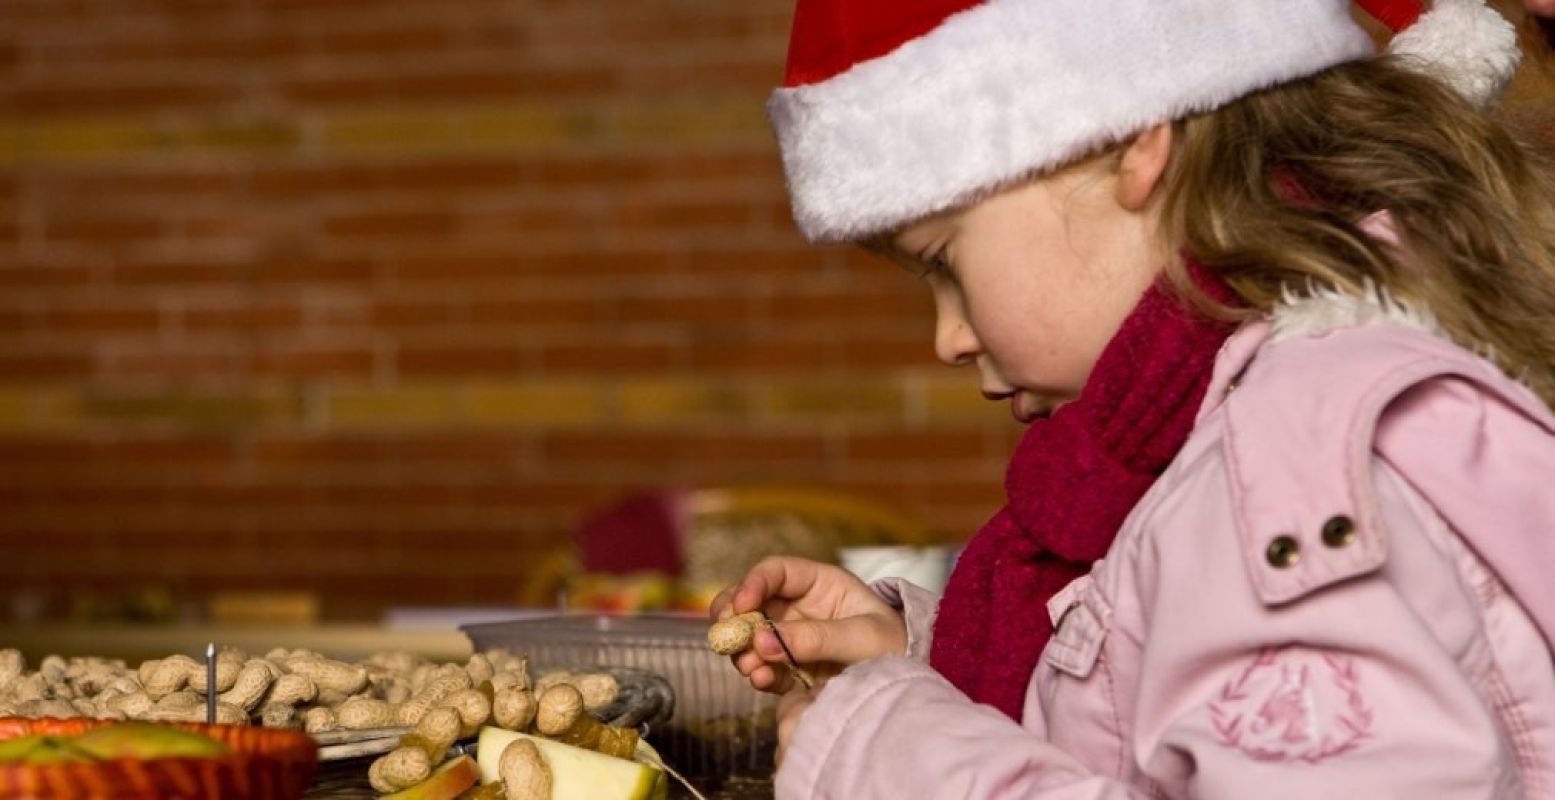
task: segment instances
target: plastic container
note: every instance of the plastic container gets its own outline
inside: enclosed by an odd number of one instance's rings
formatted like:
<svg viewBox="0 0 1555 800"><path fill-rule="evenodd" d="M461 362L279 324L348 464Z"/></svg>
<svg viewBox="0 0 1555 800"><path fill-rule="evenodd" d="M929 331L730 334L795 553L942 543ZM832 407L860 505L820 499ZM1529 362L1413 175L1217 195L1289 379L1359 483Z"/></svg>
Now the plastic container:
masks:
<svg viewBox="0 0 1555 800"><path fill-rule="evenodd" d="M922 547L898 545L896 546L848 547L839 549L840 565L867 583L884 578L902 578L938 595L942 593L950 572L950 549L943 546Z"/></svg>
<svg viewBox="0 0 1555 800"><path fill-rule="evenodd" d="M460 626L477 651L500 647L528 657L534 674L554 669L580 669L592 666L628 667L656 673L668 681L676 694L674 714L663 728L649 731L649 738L674 767L711 785L729 777L769 777L772 773L776 735L773 696L755 691L724 657L709 651L706 642L707 621L703 618L662 615L620 616L581 614Z"/></svg>

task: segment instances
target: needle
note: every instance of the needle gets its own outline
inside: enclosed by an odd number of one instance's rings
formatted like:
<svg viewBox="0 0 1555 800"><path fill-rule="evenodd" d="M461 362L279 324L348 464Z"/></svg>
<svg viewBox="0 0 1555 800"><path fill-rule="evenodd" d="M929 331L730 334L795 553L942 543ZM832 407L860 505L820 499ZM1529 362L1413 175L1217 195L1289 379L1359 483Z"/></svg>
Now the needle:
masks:
<svg viewBox="0 0 1555 800"><path fill-rule="evenodd" d="M803 669L799 665L777 629L776 625L763 611L761 613L764 624L778 642L784 654L793 677L807 690L811 690L815 687L813 678Z"/></svg>

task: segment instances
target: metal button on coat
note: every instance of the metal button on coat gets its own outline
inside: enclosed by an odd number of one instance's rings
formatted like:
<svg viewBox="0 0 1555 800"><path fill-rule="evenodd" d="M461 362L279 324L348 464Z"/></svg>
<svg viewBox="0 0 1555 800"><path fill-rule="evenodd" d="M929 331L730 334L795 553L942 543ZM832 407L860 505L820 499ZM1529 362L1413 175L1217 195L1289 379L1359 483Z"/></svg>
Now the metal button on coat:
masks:
<svg viewBox="0 0 1555 800"><path fill-rule="evenodd" d="M1290 567L1299 562L1301 557L1299 542L1294 537L1287 535L1282 535L1271 541L1266 551L1266 559L1271 566L1282 569Z"/></svg>
<svg viewBox="0 0 1555 800"><path fill-rule="evenodd" d="M1324 544L1332 548L1340 548L1350 545L1356 538L1356 531L1354 523L1349 517L1341 515L1329 519L1322 528L1321 535Z"/></svg>

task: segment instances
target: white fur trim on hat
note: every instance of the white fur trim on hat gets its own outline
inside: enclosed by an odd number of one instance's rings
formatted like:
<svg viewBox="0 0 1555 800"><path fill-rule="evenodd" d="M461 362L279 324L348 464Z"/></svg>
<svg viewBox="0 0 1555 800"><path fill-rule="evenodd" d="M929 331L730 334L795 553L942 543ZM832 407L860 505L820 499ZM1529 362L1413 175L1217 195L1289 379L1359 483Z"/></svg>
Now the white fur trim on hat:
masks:
<svg viewBox="0 0 1555 800"><path fill-rule="evenodd" d="M1515 27L1499 13L1481 0L1436 0L1430 11L1395 37L1388 47L1389 52L1413 58L1420 70L1437 77L1480 106L1488 106L1497 98L1511 79L1521 57Z"/></svg>
<svg viewBox="0 0 1555 800"><path fill-rule="evenodd" d="M991 0L950 17L927 34L818 84L776 90L767 106L781 144L796 220L807 237L819 241L852 240L887 231L1121 140L1153 124L1212 109L1248 93L1374 53L1372 39L1351 19L1349 0L1282 0L1273 3L1229 0Z"/></svg>

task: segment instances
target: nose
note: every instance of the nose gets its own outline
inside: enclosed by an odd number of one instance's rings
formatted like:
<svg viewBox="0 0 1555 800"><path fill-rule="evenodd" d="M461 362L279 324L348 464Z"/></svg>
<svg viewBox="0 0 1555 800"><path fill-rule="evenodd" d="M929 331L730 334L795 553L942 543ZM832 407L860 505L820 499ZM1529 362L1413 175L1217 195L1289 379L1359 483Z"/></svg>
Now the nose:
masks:
<svg viewBox="0 0 1555 800"><path fill-rule="evenodd" d="M935 352L938 359L949 366L962 366L973 363L980 349L980 343L959 304L940 298L936 304Z"/></svg>

